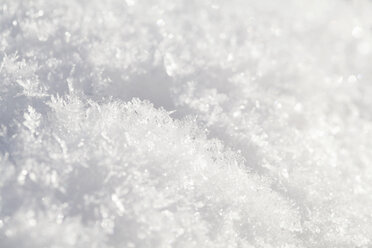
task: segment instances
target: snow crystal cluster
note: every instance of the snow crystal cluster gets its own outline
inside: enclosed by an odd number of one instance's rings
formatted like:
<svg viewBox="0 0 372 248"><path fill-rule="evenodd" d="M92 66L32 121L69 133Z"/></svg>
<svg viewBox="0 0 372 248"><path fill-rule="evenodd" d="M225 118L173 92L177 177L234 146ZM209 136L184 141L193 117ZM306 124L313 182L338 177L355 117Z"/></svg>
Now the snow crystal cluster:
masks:
<svg viewBox="0 0 372 248"><path fill-rule="evenodd" d="M0 0L0 248L169 248L173 247L218 248L372 248L372 31L372 2L367 0L156 0Z"/></svg>

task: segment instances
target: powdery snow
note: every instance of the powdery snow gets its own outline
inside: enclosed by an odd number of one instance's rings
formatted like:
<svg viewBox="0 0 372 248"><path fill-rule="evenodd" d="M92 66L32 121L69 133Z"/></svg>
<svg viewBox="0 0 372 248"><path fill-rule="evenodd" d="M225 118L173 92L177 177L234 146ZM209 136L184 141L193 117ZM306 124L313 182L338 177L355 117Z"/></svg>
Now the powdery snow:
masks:
<svg viewBox="0 0 372 248"><path fill-rule="evenodd" d="M258 0L160 0L156 1L144 0L52 0L0 0L0 248L49 247L53 248L82 247L110 248L123 247L222 247L274 248L322 247L372 247L372 73L370 66L372 59L372 2L365 0L286 0L280 1Z"/></svg>

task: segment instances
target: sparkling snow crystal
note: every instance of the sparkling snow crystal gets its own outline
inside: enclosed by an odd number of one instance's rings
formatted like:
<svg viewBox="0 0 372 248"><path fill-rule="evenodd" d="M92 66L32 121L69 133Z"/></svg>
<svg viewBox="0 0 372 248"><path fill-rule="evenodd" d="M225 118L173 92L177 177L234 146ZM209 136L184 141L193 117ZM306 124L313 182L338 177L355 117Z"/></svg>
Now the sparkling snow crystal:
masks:
<svg viewBox="0 0 372 248"><path fill-rule="evenodd" d="M0 248L88 248L220 247L243 248L297 248L301 247L330 248L372 248L372 72L370 65L372 58L372 2L367 0L286 0L280 1L258 0L88 0L0 0Z"/></svg>

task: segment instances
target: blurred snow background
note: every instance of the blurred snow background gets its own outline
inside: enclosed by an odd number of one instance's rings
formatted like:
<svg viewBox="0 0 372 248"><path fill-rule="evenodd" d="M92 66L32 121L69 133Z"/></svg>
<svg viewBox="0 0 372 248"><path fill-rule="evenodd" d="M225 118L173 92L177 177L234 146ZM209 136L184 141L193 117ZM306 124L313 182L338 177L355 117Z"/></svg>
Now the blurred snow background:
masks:
<svg viewBox="0 0 372 248"><path fill-rule="evenodd" d="M284 247L345 247L372 247L372 42L372 2L365 0L231 0L225 1L207 0L0 0L0 248L49 247L53 248L80 247L104 248L115 247Z"/></svg>

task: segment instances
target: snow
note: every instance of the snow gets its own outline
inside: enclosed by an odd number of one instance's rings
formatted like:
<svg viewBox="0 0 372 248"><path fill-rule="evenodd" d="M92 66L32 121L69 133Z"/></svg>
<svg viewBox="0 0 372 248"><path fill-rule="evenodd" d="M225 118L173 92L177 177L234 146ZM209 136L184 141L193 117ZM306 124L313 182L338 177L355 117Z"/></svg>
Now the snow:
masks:
<svg viewBox="0 0 372 248"><path fill-rule="evenodd" d="M0 0L0 248L47 247L129 247L320 247L372 247L372 144L372 75L369 66L371 59L372 2L365 0L350 1L336 0L295 1L243 0L218 1L214 0L187 1L183 0L109 0L105 1L65 0Z"/></svg>

